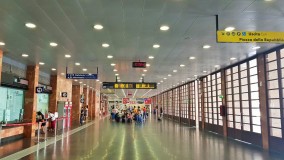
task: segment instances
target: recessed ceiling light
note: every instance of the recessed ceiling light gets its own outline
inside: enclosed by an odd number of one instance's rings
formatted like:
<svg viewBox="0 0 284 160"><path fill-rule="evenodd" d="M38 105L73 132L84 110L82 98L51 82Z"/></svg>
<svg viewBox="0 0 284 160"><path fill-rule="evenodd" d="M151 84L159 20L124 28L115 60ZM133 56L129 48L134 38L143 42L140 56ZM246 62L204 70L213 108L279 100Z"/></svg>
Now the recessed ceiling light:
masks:
<svg viewBox="0 0 284 160"><path fill-rule="evenodd" d="M235 30L235 27L230 26L226 28L225 27L225 31L229 32Z"/></svg>
<svg viewBox="0 0 284 160"><path fill-rule="evenodd" d="M158 85L160 84L159 82Z"/></svg>
<svg viewBox="0 0 284 160"><path fill-rule="evenodd" d="M202 71L205 73L207 73L207 71Z"/></svg>
<svg viewBox="0 0 284 160"><path fill-rule="evenodd" d="M194 75L194 77L197 77L197 75Z"/></svg>
<svg viewBox="0 0 284 160"><path fill-rule="evenodd" d="M160 28L160 30L165 31L169 30L169 26L165 25L162 25Z"/></svg>
<svg viewBox="0 0 284 160"><path fill-rule="evenodd" d="M6 44L4 42L0 42L0 46L4 46Z"/></svg>
<svg viewBox="0 0 284 160"><path fill-rule="evenodd" d="M185 81L182 81L183 84Z"/></svg>
<svg viewBox="0 0 284 160"><path fill-rule="evenodd" d="M54 71L57 69L53 68L50 70Z"/></svg>
<svg viewBox="0 0 284 160"><path fill-rule="evenodd" d="M203 49L208 49L212 47L209 45L205 45L204 44Z"/></svg>
<svg viewBox="0 0 284 160"><path fill-rule="evenodd" d="M167 77L163 78L165 80L168 78L165 78Z"/></svg>
<svg viewBox="0 0 284 160"><path fill-rule="evenodd" d="M50 42L50 46L54 47L58 46L58 44L54 42Z"/></svg>
<svg viewBox="0 0 284 160"><path fill-rule="evenodd" d="M78 82L81 83L83 82Z"/></svg>
<svg viewBox="0 0 284 160"><path fill-rule="evenodd" d="M61 73L61 75L65 75L65 73Z"/></svg>
<svg viewBox="0 0 284 160"><path fill-rule="evenodd" d="M117 76L120 74L115 74Z"/></svg>
<svg viewBox="0 0 284 160"><path fill-rule="evenodd" d="M121 82L121 80L118 80L118 82Z"/></svg>
<svg viewBox="0 0 284 160"><path fill-rule="evenodd" d="M75 79L74 81L76 82L79 81Z"/></svg>
<svg viewBox="0 0 284 160"><path fill-rule="evenodd" d="M179 85L179 83L176 84Z"/></svg>
<svg viewBox="0 0 284 160"><path fill-rule="evenodd" d="M194 57L189 57L190 60L197 59Z"/></svg>
<svg viewBox="0 0 284 160"><path fill-rule="evenodd" d="M187 78L187 80L190 80L192 78Z"/></svg>
<svg viewBox="0 0 284 160"><path fill-rule="evenodd" d="M151 59L154 59L154 56L150 56L147 58Z"/></svg>
<svg viewBox="0 0 284 160"><path fill-rule="evenodd" d="M160 82L163 83L162 79Z"/></svg>
<svg viewBox="0 0 284 160"><path fill-rule="evenodd" d="M24 25L28 28L33 28L31 29L36 28L36 25L32 23L27 23Z"/></svg>
<svg viewBox="0 0 284 160"><path fill-rule="evenodd" d="M84 71L87 71L87 69L85 68L81 69Z"/></svg>
<svg viewBox="0 0 284 160"><path fill-rule="evenodd" d="M95 24L94 27L94 29L99 30L103 29L103 26L99 24Z"/></svg>
<svg viewBox="0 0 284 160"><path fill-rule="evenodd" d="M216 68L220 67L220 65L215 65L215 69Z"/></svg>
<svg viewBox="0 0 284 160"><path fill-rule="evenodd" d="M68 54L67 55L66 53L65 58L70 58L72 56Z"/></svg>
<svg viewBox="0 0 284 160"><path fill-rule="evenodd" d="M117 77L117 79L120 79L120 77Z"/></svg>
<svg viewBox="0 0 284 160"><path fill-rule="evenodd" d="M100 84L102 83L101 81Z"/></svg>
<svg viewBox="0 0 284 160"><path fill-rule="evenodd" d="M146 66L149 67L150 65L151 64L147 63Z"/></svg>
<svg viewBox="0 0 284 160"><path fill-rule="evenodd" d="M115 69L112 71L116 72L119 70Z"/></svg>
<svg viewBox="0 0 284 160"><path fill-rule="evenodd" d="M110 46L108 45L110 44L104 43L103 42L102 47L106 48Z"/></svg>
<svg viewBox="0 0 284 160"><path fill-rule="evenodd" d="M143 76L145 76L145 74L140 74Z"/></svg>
<svg viewBox="0 0 284 160"><path fill-rule="evenodd" d="M108 55L108 56L106 57L110 59L114 57L112 55Z"/></svg>
<svg viewBox="0 0 284 160"><path fill-rule="evenodd" d="M237 60L235 59L237 58L234 57L230 58L230 60Z"/></svg>
<svg viewBox="0 0 284 160"><path fill-rule="evenodd" d="M180 67L185 67L185 65L184 64L180 64Z"/></svg>
<svg viewBox="0 0 284 160"><path fill-rule="evenodd" d="M101 80L97 79L96 81L99 82Z"/></svg>
<svg viewBox="0 0 284 160"><path fill-rule="evenodd" d="M76 61L75 65L78 66L81 64L77 62Z"/></svg>
<svg viewBox="0 0 284 160"><path fill-rule="evenodd" d="M142 79L143 79L143 77L139 78Z"/></svg>
<svg viewBox="0 0 284 160"><path fill-rule="evenodd" d="M28 57L30 55L26 54L22 54L22 57Z"/></svg>
<svg viewBox="0 0 284 160"><path fill-rule="evenodd" d="M85 85L87 84L82 84Z"/></svg>
<svg viewBox="0 0 284 160"><path fill-rule="evenodd" d="M44 65L46 63L42 62L39 62L39 65Z"/></svg>
<svg viewBox="0 0 284 160"><path fill-rule="evenodd" d="M174 87L176 86L174 85L173 85Z"/></svg>
<svg viewBox="0 0 284 160"><path fill-rule="evenodd" d="M173 70L173 72L177 72L177 70Z"/></svg>
<svg viewBox="0 0 284 160"><path fill-rule="evenodd" d="M112 63L111 66L115 66L117 64Z"/></svg>
<svg viewBox="0 0 284 160"><path fill-rule="evenodd" d="M146 68L145 70L144 68L143 72L147 72Z"/></svg>
<svg viewBox="0 0 284 160"><path fill-rule="evenodd" d="M167 75L170 77L173 75L169 74Z"/></svg>
<svg viewBox="0 0 284 160"><path fill-rule="evenodd" d="M252 49L256 50L262 48L259 46L256 46L252 47Z"/></svg>
<svg viewBox="0 0 284 160"><path fill-rule="evenodd" d="M154 43L153 48L160 48L160 45L159 44L155 44Z"/></svg>

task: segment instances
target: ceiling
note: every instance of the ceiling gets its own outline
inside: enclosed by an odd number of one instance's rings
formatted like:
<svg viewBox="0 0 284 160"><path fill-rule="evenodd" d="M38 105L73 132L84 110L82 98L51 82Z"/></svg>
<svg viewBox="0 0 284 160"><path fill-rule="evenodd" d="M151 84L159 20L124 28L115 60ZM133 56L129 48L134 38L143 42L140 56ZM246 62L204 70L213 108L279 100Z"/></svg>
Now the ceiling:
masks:
<svg viewBox="0 0 284 160"><path fill-rule="evenodd" d="M215 65L225 66L252 55L256 51L251 48L257 45L262 47L256 52L261 52L278 45L276 44L234 44L216 43L215 30L215 15L219 14L219 27L221 31L229 26L233 26L238 30L246 30L283 31L284 19L284 0L273 0L269 1L263 0L71 0L31 0L27 1L9 0L0 2L0 41L5 42L5 46L1 46L6 56L28 65L33 65L43 61L45 65L39 67L41 71L52 74L60 74L65 72L67 66L70 73L96 73L96 68L99 67L99 81L115 81L115 73L112 69L117 69L121 81L130 82L138 82L144 72L146 82L164 82L159 85L157 90L137 90L135 97L150 96L183 81L187 81L195 75L203 75L215 70ZM145 73L142 69L133 69L131 63L138 60L145 61L151 65ZM98 81L82 81L90 86L101 85ZM37 27L33 30L24 26L28 22L34 23ZM92 27L96 24L104 25L102 30L96 30ZM161 31L159 26L166 25L171 28L167 31ZM124 97L123 90L117 90L115 94L119 97ZM58 47L50 47L49 42L56 42ZM202 49L205 44L211 45L211 49ZM102 42L111 45L107 48L102 47ZM159 44L160 48L154 49L152 44ZM29 54L28 58L21 57L23 53ZM70 54L72 58L65 58L64 54ZM195 56L196 60L189 60L189 56ZM230 57L237 57L235 61L230 61ZM112 55L113 59L108 59L106 55ZM79 62L81 66L76 66L74 62ZM186 66L181 69L180 64L184 64ZM56 68L56 71L51 71L51 68ZM147 58L154 55L154 59ZM114 67L109 64L116 63ZM81 70L86 67L86 72ZM178 71L173 73L173 69ZM130 92L135 93L135 89Z"/></svg>

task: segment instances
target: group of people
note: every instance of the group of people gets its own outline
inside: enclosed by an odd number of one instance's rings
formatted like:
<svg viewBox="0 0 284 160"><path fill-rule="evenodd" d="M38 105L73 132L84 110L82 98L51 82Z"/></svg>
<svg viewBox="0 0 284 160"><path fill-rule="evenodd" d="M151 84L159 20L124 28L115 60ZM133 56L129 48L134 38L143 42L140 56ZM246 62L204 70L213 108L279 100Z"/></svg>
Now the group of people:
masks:
<svg viewBox="0 0 284 160"><path fill-rule="evenodd" d="M133 121L134 121L137 123L143 123L143 121L145 121L149 114L149 107L143 107L137 106L139 107L133 106L135 107L129 106L127 108L126 104L125 107L121 109L120 109L117 107L112 106L111 109L111 115L110 119L116 121L116 122L120 122L125 123L125 122L130 123Z"/></svg>
<svg viewBox="0 0 284 160"><path fill-rule="evenodd" d="M37 129L40 129L40 133L43 134L45 134L45 132L44 132L47 122L51 122L48 124L50 124L48 128L49 131L54 131L56 126L56 118L58 118L58 114L56 113L57 112L53 113L50 111L48 112L48 116L46 119L43 113L39 111L38 111L36 115L36 122L40 124L40 128Z"/></svg>
<svg viewBox="0 0 284 160"><path fill-rule="evenodd" d="M80 116L80 123L81 125L87 120L88 116L88 105L86 106L81 107Z"/></svg>

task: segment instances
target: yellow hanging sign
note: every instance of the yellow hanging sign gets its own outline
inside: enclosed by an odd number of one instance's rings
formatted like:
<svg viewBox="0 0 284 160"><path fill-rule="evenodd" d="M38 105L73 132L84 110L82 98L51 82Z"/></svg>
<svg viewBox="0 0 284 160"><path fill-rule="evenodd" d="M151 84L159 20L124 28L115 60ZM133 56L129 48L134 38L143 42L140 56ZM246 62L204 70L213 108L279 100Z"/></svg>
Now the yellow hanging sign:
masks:
<svg viewBox="0 0 284 160"><path fill-rule="evenodd" d="M284 43L284 32L276 32L258 31L229 31L231 32L223 31L217 31L217 42L224 43Z"/></svg>

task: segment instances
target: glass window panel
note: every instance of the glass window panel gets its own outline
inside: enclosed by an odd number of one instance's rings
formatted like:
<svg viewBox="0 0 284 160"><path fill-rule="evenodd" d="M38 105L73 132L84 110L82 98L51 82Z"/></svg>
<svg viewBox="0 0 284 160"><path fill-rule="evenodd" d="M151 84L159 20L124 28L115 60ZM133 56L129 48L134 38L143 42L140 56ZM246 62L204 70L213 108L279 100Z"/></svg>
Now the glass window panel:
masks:
<svg viewBox="0 0 284 160"><path fill-rule="evenodd" d="M233 80L239 79L239 77L238 73L234 73L233 76Z"/></svg>
<svg viewBox="0 0 284 160"><path fill-rule="evenodd" d="M250 92L251 96L251 99L259 99L259 93L257 92Z"/></svg>
<svg viewBox="0 0 284 160"><path fill-rule="evenodd" d="M282 138L282 133L281 129L277 128L270 128L270 132L271 136Z"/></svg>
<svg viewBox="0 0 284 160"><path fill-rule="evenodd" d="M247 68L247 63L243 63L240 65L241 69L242 70L248 69Z"/></svg>
<svg viewBox="0 0 284 160"><path fill-rule="evenodd" d="M253 132L257 133L261 133L261 127L257 125L253 125Z"/></svg>
<svg viewBox="0 0 284 160"><path fill-rule="evenodd" d="M239 92L239 87L237 87L233 88L233 90L234 94L238 94Z"/></svg>
<svg viewBox="0 0 284 160"><path fill-rule="evenodd" d="M241 127L241 123L235 123L236 127L236 129L239 129L240 131Z"/></svg>
<svg viewBox="0 0 284 160"><path fill-rule="evenodd" d="M268 89L274 89L279 88L278 81L278 79L270 81L268 81L267 84Z"/></svg>
<svg viewBox="0 0 284 160"><path fill-rule="evenodd" d="M248 86L246 84L245 86L241 86L242 93L247 92L248 92Z"/></svg>
<svg viewBox="0 0 284 160"><path fill-rule="evenodd" d="M250 83L257 83L258 82L258 78L257 75L253 75L255 76L250 76Z"/></svg>
<svg viewBox="0 0 284 160"><path fill-rule="evenodd" d="M281 48L280 53L281 58L283 58L284 56L284 50L282 49Z"/></svg>
<svg viewBox="0 0 284 160"><path fill-rule="evenodd" d="M277 89L275 90L269 90L268 93L268 97L271 98L276 98L274 99L279 98L279 90Z"/></svg>
<svg viewBox="0 0 284 160"><path fill-rule="evenodd" d="M242 96L242 100L248 100L248 93L243 93Z"/></svg>
<svg viewBox="0 0 284 160"><path fill-rule="evenodd" d="M274 61L267 63L267 70L273 70L277 69L277 61Z"/></svg>
<svg viewBox="0 0 284 160"><path fill-rule="evenodd" d="M241 81L241 85L245 85L248 84L248 79L246 78L242 78Z"/></svg>
<svg viewBox="0 0 284 160"><path fill-rule="evenodd" d="M241 71L241 76L242 78L247 77L247 70L243 70L245 71Z"/></svg>
<svg viewBox="0 0 284 160"><path fill-rule="evenodd" d="M230 75L231 73L231 69L227 69L226 71L226 75Z"/></svg>
<svg viewBox="0 0 284 160"><path fill-rule="evenodd" d="M243 126L243 130L248 131L250 131L250 125L248 124L244 124Z"/></svg>
<svg viewBox="0 0 284 160"><path fill-rule="evenodd" d="M268 100L269 106L269 108L280 108L280 100L278 99L270 99Z"/></svg>
<svg viewBox="0 0 284 160"><path fill-rule="evenodd" d="M253 124L260 125L261 124L260 119L260 117L252 117Z"/></svg>
<svg viewBox="0 0 284 160"><path fill-rule="evenodd" d="M250 75L256 75L257 73L257 67L252 67L254 68L250 68Z"/></svg>
<svg viewBox="0 0 284 160"><path fill-rule="evenodd" d="M278 74L277 70L273 70L275 71L271 71L267 72L267 76L268 80L271 80L278 79Z"/></svg>
<svg viewBox="0 0 284 160"><path fill-rule="evenodd" d="M229 122L229 123L228 127L233 128L234 128L233 122Z"/></svg>
<svg viewBox="0 0 284 160"><path fill-rule="evenodd" d="M241 117L239 116L235 116L235 122L241 122Z"/></svg>
<svg viewBox="0 0 284 160"><path fill-rule="evenodd" d="M281 118L280 109L269 109L269 117L280 118Z"/></svg>
<svg viewBox="0 0 284 160"><path fill-rule="evenodd" d="M250 87L251 87L251 91L258 91L259 90L258 85L258 83L254 83L256 84L251 84Z"/></svg>
<svg viewBox="0 0 284 160"><path fill-rule="evenodd" d="M255 59L251 60L249 62L249 67L251 68L257 66L257 60Z"/></svg>
<svg viewBox="0 0 284 160"><path fill-rule="evenodd" d="M243 115L248 116L250 115L249 110L250 109L246 109L242 108L242 111Z"/></svg>
<svg viewBox="0 0 284 160"><path fill-rule="evenodd" d="M234 100L237 101L239 101L239 94L235 94L234 96Z"/></svg>
<svg viewBox="0 0 284 160"><path fill-rule="evenodd" d="M243 123L245 123L249 124L250 122L250 117L248 116L243 116Z"/></svg>
<svg viewBox="0 0 284 160"><path fill-rule="evenodd" d="M281 128L281 119L271 118L270 119L270 126L272 127Z"/></svg>
<svg viewBox="0 0 284 160"><path fill-rule="evenodd" d="M272 52L272 53L267 54L266 59L267 57L267 61L271 61L276 60L276 52Z"/></svg>
<svg viewBox="0 0 284 160"><path fill-rule="evenodd" d="M239 72L238 71L238 66L234 66L236 67L233 67L233 73Z"/></svg>
<svg viewBox="0 0 284 160"><path fill-rule="evenodd" d="M260 116L260 110L258 109L252 109L252 116Z"/></svg>

